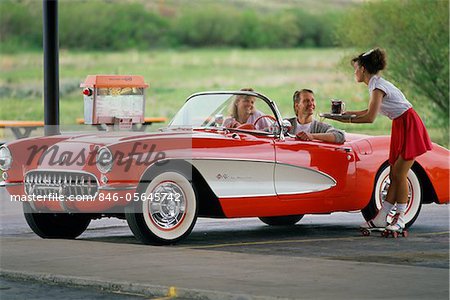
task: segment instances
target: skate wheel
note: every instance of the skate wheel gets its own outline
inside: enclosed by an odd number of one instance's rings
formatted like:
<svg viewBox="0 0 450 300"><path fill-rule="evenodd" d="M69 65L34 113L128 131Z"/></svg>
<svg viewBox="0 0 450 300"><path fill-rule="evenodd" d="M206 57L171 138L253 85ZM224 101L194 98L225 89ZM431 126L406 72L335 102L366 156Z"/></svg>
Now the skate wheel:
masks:
<svg viewBox="0 0 450 300"><path fill-rule="evenodd" d="M370 231L366 229L362 229L361 231L363 236L370 236Z"/></svg>
<svg viewBox="0 0 450 300"><path fill-rule="evenodd" d="M398 232L394 231L393 233L392 231L392 237L394 238L398 238Z"/></svg>
<svg viewBox="0 0 450 300"><path fill-rule="evenodd" d="M407 236L408 238L408 231L403 231L402 234L402 236L406 238Z"/></svg>

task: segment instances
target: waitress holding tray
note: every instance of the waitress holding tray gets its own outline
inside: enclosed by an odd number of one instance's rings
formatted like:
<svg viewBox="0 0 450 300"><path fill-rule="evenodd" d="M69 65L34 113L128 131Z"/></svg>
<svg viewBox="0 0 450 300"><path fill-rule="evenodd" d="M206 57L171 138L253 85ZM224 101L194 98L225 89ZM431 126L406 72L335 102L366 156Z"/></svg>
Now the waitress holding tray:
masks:
<svg viewBox="0 0 450 300"><path fill-rule="evenodd" d="M407 207L408 191L407 174L417 157L432 149L432 144L424 124L410 103L399 89L378 74L386 67L386 53L381 49L377 48L361 54L351 60L353 66L356 81L365 83L368 87L370 96L368 108L360 111L347 111L340 117L329 116L329 118L348 123L373 123L379 112L393 121L392 126L389 158L391 183L384 203L375 218L361 225L362 228L385 228L389 231L402 232L405 227L404 216ZM387 224L387 216L396 203L396 213L391 224Z"/></svg>

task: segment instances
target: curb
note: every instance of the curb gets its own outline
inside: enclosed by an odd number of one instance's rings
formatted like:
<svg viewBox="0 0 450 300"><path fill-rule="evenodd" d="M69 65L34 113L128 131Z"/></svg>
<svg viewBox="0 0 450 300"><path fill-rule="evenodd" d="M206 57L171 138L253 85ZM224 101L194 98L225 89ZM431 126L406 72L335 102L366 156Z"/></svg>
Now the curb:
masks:
<svg viewBox="0 0 450 300"><path fill-rule="evenodd" d="M70 276L44 273L8 270L0 269L0 276L7 279L27 281L33 281L61 285L69 285L72 287L87 287L118 294L126 294L139 296L154 297L161 300L181 298L179 299L205 300L209 299L216 300L248 300L252 299L263 300L270 300L274 299L281 300L286 298L246 295L248 294L237 294L206 290L171 287L139 283L135 283L124 281L118 281L114 282L103 279L95 278Z"/></svg>

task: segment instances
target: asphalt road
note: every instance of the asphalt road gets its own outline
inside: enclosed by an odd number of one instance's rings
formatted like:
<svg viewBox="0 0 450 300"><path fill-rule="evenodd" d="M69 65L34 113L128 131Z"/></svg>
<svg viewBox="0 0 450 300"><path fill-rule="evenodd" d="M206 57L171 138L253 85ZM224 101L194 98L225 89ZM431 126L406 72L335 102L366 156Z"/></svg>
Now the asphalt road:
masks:
<svg viewBox="0 0 450 300"><path fill-rule="evenodd" d="M10 279L0 278L0 299L11 300L16 299L37 300L60 299L76 300L77 299L104 300L140 300L145 299L143 295L133 295L125 293L112 293L91 288L81 287L70 287L33 281L14 280Z"/></svg>
<svg viewBox="0 0 450 300"><path fill-rule="evenodd" d="M365 264L383 264L387 266L402 266L425 267L431 269L449 269L449 205L423 205L419 218L411 229L409 238L387 239L375 234L368 237L361 236L358 227L362 220L361 213L336 213L329 215L314 215L306 216L294 227L269 227L255 218L221 220L223 219L199 219L191 235L181 243L167 248L171 250L186 249L197 251L207 250L211 253L217 253L217 259L232 253L250 255L249 257L286 257L286 261L295 258L306 258L321 259L330 261L355 262ZM125 221L116 219L94 220L87 231L77 239L97 244L130 247L139 243L134 238ZM28 227L22 215L20 203L5 202L5 195L0 195L1 237L39 240ZM423 281L432 283L435 279L429 278L424 274ZM8 258L0 254L0 262ZM448 282L448 270L446 278L442 278L443 282ZM444 294L448 300L448 285ZM361 274L361 276L370 276L370 274ZM390 298L383 295L384 300Z"/></svg>

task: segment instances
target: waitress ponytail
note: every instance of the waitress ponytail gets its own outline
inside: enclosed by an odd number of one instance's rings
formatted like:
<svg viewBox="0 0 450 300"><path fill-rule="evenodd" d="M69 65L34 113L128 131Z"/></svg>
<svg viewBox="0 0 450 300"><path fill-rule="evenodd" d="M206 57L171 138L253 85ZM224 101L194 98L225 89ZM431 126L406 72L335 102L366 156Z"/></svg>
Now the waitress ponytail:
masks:
<svg viewBox="0 0 450 300"><path fill-rule="evenodd" d="M375 74L382 70L386 68L387 63L386 54L384 50L379 48L374 48L355 57L351 60L352 65L356 62L359 66L363 66L370 74Z"/></svg>

